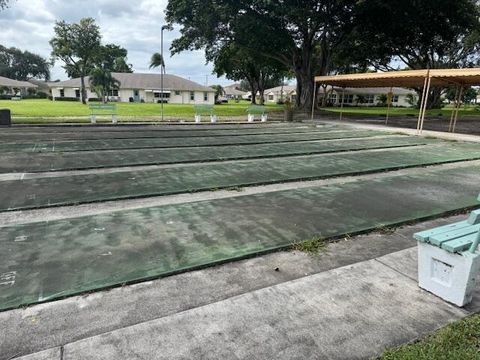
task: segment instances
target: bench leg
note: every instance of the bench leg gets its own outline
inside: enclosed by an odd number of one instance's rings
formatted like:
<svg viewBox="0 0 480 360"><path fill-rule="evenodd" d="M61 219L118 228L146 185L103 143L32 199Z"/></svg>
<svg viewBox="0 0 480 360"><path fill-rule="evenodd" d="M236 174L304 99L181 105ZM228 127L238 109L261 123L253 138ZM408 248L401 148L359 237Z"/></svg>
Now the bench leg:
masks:
<svg viewBox="0 0 480 360"><path fill-rule="evenodd" d="M117 115L113 114L115 115L112 115L112 124L117 124Z"/></svg>
<svg viewBox="0 0 480 360"><path fill-rule="evenodd" d="M267 114L263 114L261 117L261 122L267 122Z"/></svg>
<svg viewBox="0 0 480 360"><path fill-rule="evenodd" d="M254 118L255 118L254 114L248 114L248 122L254 122Z"/></svg>
<svg viewBox="0 0 480 360"><path fill-rule="evenodd" d="M96 124L96 115L92 114L91 117L91 122L92 124Z"/></svg>
<svg viewBox="0 0 480 360"><path fill-rule="evenodd" d="M195 123L201 123L201 115L195 115Z"/></svg>
<svg viewBox="0 0 480 360"><path fill-rule="evenodd" d="M216 123L217 121L217 116L215 115L211 115L210 117L211 123Z"/></svg>

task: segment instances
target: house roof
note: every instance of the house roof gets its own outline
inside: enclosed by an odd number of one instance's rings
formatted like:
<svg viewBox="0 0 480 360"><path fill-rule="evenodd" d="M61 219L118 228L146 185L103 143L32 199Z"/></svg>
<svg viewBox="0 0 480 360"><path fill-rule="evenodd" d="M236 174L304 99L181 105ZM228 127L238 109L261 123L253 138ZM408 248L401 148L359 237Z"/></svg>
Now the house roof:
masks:
<svg viewBox="0 0 480 360"><path fill-rule="evenodd" d="M295 92L296 90L296 86L292 85L285 85L283 86L284 87L280 86L268 89L265 90L265 94L272 93L280 93L283 87L283 91L285 93Z"/></svg>
<svg viewBox="0 0 480 360"><path fill-rule="evenodd" d="M10 87L27 88L35 88L38 86L26 81L19 81L4 77L1 77L0 75L0 86Z"/></svg>
<svg viewBox="0 0 480 360"><path fill-rule="evenodd" d="M420 87L424 86L425 80L430 77L432 86L471 85L480 85L480 68L467 68L465 69L452 69L412 70L371 73L350 74L330 76L317 76L315 79L316 82L342 87L388 87L392 86L401 87Z"/></svg>
<svg viewBox="0 0 480 360"><path fill-rule="evenodd" d="M112 73L113 77L120 82L120 89L142 89L161 90L161 74L143 73ZM215 92L215 90L209 87L204 86L189 80L170 74L165 74L163 78L163 89L173 91L196 91ZM80 77L55 83L52 87L80 87ZM88 75L85 79L85 84L89 85L89 78Z"/></svg>

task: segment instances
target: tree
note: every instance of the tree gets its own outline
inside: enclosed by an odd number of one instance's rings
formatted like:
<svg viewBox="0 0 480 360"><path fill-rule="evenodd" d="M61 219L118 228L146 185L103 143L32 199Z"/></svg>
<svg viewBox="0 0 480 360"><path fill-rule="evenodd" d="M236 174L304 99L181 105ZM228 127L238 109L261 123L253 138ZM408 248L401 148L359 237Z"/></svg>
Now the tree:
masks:
<svg viewBox="0 0 480 360"><path fill-rule="evenodd" d="M96 67L91 71L89 78L90 84L92 88L104 104L107 100L107 97L111 90L118 89L120 85L120 82L112 76L112 74L108 68L104 67Z"/></svg>
<svg viewBox="0 0 480 360"><path fill-rule="evenodd" d="M149 68L151 69L160 67L162 72L165 68L165 64L163 56L159 53L154 53L151 58Z"/></svg>
<svg viewBox="0 0 480 360"><path fill-rule="evenodd" d="M25 81L31 78L39 78L49 80L50 76L50 68L51 64L45 59L39 55L13 47L9 48L0 45L0 76L2 76L21 81Z"/></svg>
<svg viewBox="0 0 480 360"><path fill-rule="evenodd" d="M353 63L367 62L375 68L381 70L393 70L401 64L409 69L423 69L471 67L480 63L480 36L479 7L476 0L460 0L456 1L442 0L407 0L403 1L385 0L366 0L359 3L357 10L357 27L351 34L350 44L354 44L352 52L352 46L344 52L344 59L348 59ZM444 89L434 88L429 95L428 107L439 106L441 102L441 94ZM421 89L416 89L418 94Z"/></svg>
<svg viewBox="0 0 480 360"><path fill-rule="evenodd" d="M327 73L333 51L352 28L354 6L358 2L354 0L320 1L316 0L297 1L289 0L240 0L236 1L224 0L211 0L192 3L190 0L169 0L166 13L167 22L181 24L181 36L172 43L172 53L188 50L204 49L208 58L210 53L226 43L234 43L238 46L278 61L290 69L297 79L297 106L304 108L311 108L314 85L314 64L317 64L318 74L322 75Z"/></svg>
<svg viewBox="0 0 480 360"><path fill-rule="evenodd" d="M82 18L79 23L74 23L70 24L63 21L56 22L54 29L55 35L50 41L52 48L52 55L53 59L59 59L65 63L63 67L70 77L80 77L81 81L81 91L82 103L86 104L87 97L85 83L85 77L91 70L98 58L101 48L100 42L101 38L99 27L95 24L95 20L91 18Z"/></svg>
<svg viewBox="0 0 480 360"><path fill-rule="evenodd" d="M95 65L103 67L113 72L133 73L132 65L127 63L127 58L128 52L126 49L114 44L108 44L101 47L99 53L95 62L98 63Z"/></svg>
<svg viewBox="0 0 480 360"><path fill-rule="evenodd" d="M212 85L211 88L215 89L215 102L218 102L220 96L222 96L226 93L221 85Z"/></svg>
<svg viewBox="0 0 480 360"><path fill-rule="evenodd" d="M8 7L10 0L0 0L0 10L3 10Z"/></svg>

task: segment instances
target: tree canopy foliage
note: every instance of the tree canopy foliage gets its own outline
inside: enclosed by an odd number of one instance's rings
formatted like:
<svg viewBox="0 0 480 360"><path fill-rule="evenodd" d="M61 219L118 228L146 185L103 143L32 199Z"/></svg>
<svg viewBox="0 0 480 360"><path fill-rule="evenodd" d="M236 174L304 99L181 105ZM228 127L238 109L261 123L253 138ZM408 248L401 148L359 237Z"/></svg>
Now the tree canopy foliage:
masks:
<svg viewBox="0 0 480 360"><path fill-rule="evenodd" d="M13 47L9 48L0 45L0 76L2 76L21 81L25 81L31 78L37 78L46 80L50 80L50 67L51 65L49 61L39 55Z"/></svg>
<svg viewBox="0 0 480 360"><path fill-rule="evenodd" d="M242 58L241 54L253 54L256 61L260 57L271 59L287 69L297 78L297 106L310 108L313 92L313 76L341 72L352 72L398 68L448 68L473 66L479 63L480 38L479 21L479 6L476 0L407 0L403 1L385 0L334 0L330 1L310 0L205 0L201 1L181 0L169 0L166 13L169 24L180 24L181 36L172 43L173 53L189 50L205 49L207 60L214 62L218 74L228 75L240 65L244 72L250 64L246 61L239 63ZM234 65L227 64L229 56Z"/></svg>

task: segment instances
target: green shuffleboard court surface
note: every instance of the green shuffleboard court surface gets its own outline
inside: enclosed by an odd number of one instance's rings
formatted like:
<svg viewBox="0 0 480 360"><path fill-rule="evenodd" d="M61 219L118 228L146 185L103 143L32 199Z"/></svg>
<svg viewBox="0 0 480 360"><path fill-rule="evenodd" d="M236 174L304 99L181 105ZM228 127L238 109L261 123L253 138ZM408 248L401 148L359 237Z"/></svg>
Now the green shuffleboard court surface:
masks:
<svg viewBox="0 0 480 360"><path fill-rule="evenodd" d="M0 155L0 173L23 172L35 172L128 166L139 165L203 162L226 160L273 157L346 151L419 145L431 143L436 141L417 137L395 136L386 138L345 139L333 141L319 141L284 143L203 147L177 148L164 148L95 151L40 153L39 154L23 153L14 154L10 153Z"/></svg>
<svg viewBox="0 0 480 360"><path fill-rule="evenodd" d="M446 212L477 205L478 184L480 165L461 168L425 171L421 174L360 181L348 183L181 204L169 205L62 220L4 227L0 233L0 311L85 292L158 277L283 248L292 243L310 239L315 236L332 237L442 214Z"/></svg>
<svg viewBox="0 0 480 360"><path fill-rule="evenodd" d="M247 135L236 136L200 137L157 138L116 139L60 142L51 141L47 143L43 142L39 143L13 143L0 144L0 153L13 152L60 152L83 151L124 149L160 148L211 146L235 145L311 141L322 140L356 138L363 138L384 135L390 135L384 132L374 131L330 131L328 132L319 132L283 134Z"/></svg>
<svg viewBox="0 0 480 360"><path fill-rule="evenodd" d="M229 163L207 163L196 166L179 167L149 170L91 174L6 181L0 181L0 211L78 204L92 202L181 193L222 188L314 179L335 176L348 175L459 161L480 159L480 144L442 143L420 147L409 147L369 152L358 152L323 155L314 155L306 157L262 159Z"/></svg>
<svg viewBox="0 0 480 360"><path fill-rule="evenodd" d="M218 126L203 126L189 127L185 129L171 128L168 126L126 127L122 126L118 127L75 127L9 128L0 130L0 140L3 142L24 142L31 143L32 141L39 142L78 140L117 139L144 138L196 137L221 136L261 135L270 134L296 134L316 132L326 132L334 130L347 130L350 128L343 126L329 125L307 126L297 126L281 127L265 125L255 126L250 127L246 126L221 128Z"/></svg>

